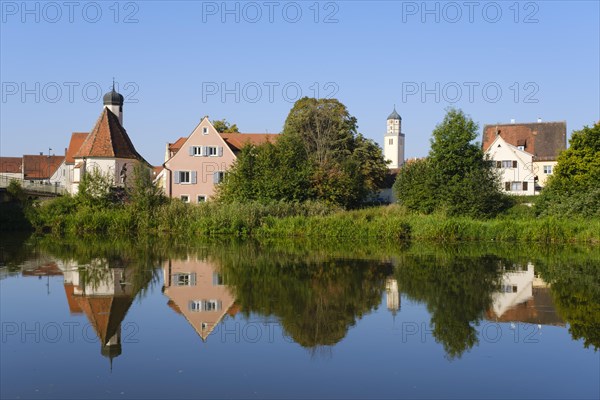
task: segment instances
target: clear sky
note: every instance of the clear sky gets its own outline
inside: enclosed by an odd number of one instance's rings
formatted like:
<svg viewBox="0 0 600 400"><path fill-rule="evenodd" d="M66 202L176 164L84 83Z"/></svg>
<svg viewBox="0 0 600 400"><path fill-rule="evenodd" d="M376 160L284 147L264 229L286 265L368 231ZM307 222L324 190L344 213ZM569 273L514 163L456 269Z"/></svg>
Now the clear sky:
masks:
<svg viewBox="0 0 600 400"><path fill-rule="evenodd" d="M110 89L114 76L125 99L124 125L139 152L154 165L163 163L165 143L189 134L204 115L236 123L242 132L279 132L294 101L301 95L338 98L358 120L360 132L382 144L386 120L395 105L403 120L407 158L427 155L431 130L440 122L448 105L461 108L484 128L483 124L511 121L567 121L568 133L600 119L600 10L598 1L398 2L350 1L318 2L125 1L71 2L2 1L0 68L2 87L0 135L0 156L45 153L63 154L72 131L90 131L102 110L101 94Z"/></svg>

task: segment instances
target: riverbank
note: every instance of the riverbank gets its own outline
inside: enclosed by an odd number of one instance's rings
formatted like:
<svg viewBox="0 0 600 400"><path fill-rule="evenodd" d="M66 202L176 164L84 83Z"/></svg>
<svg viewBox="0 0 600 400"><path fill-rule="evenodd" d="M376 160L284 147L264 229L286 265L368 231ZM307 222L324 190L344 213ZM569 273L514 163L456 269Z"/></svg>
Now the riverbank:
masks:
<svg viewBox="0 0 600 400"><path fill-rule="evenodd" d="M427 241L479 241L600 244L600 220L566 219L551 217L536 217L526 206L494 219L481 220L464 217L450 217L440 214L423 215L411 212L398 205L383 206L347 211L312 202L304 203L282 203L262 204L258 203L228 204L209 203L197 205L185 204L179 201L169 201L155 207L140 209L130 204L115 204L99 207L81 206L71 198L65 197L31 208L26 214L35 231L57 234L80 234L103 233L116 235L136 232L151 233L163 233L189 236L225 236L270 238L344 238L348 240L382 239L396 241L420 240Z"/></svg>

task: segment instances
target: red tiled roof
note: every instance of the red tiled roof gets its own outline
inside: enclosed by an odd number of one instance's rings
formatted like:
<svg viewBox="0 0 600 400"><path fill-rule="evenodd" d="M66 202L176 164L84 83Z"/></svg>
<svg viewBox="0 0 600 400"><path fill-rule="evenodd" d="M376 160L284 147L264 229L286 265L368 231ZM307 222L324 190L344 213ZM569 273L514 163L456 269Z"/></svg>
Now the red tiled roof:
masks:
<svg viewBox="0 0 600 400"><path fill-rule="evenodd" d="M492 124L484 125L482 145L483 150L487 151L495 139L497 133L509 144L516 146L524 146L524 150L529 153L534 155L537 160L556 160L560 152L566 149L566 122L536 122L538 123Z"/></svg>
<svg viewBox="0 0 600 400"><path fill-rule="evenodd" d="M0 173L21 173L22 165L22 157L0 157Z"/></svg>
<svg viewBox="0 0 600 400"><path fill-rule="evenodd" d="M107 108L104 108L95 126L74 156L75 158L86 157L101 157L116 158L135 159L145 161L141 155L136 151L126 131L121 125L116 115Z"/></svg>
<svg viewBox="0 0 600 400"><path fill-rule="evenodd" d="M175 153L182 147L184 143L187 139L186 137L182 137L173 143L169 143L168 145L169 147L169 151L171 151Z"/></svg>
<svg viewBox="0 0 600 400"><path fill-rule="evenodd" d="M32 270L23 270L22 273L23 276L59 276L63 274L61 270L60 270L55 262L50 262L50 263L38 266L38 267Z"/></svg>
<svg viewBox="0 0 600 400"><path fill-rule="evenodd" d="M74 163L74 156L78 151L89 134L85 133L73 132L70 140L68 148L66 153L65 162L68 163Z"/></svg>
<svg viewBox="0 0 600 400"><path fill-rule="evenodd" d="M269 141L273 144L279 136L278 134L252 133L220 133L221 136L233 151L239 151L243 146L248 144L259 145Z"/></svg>
<svg viewBox="0 0 600 400"><path fill-rule="evenodd" d="M24 179L49 179L59 167L65 158L64 156L31 155L23 155Z"/></svg>
<svg viewBox="0 0 600 400"><path fill-rule="evenodd" d="M78 306L86 315L97 334L104 346L108 341L117 331L132 303L133 299L128 296L76 296Z"/></svg>
<svg viewBox="0 0 600 400"><path fill-rule="evenodd" d="M154 166L153 169L153 177L159 176L157 175L161 173L160 172L165 168L162 166Z"/></svg>

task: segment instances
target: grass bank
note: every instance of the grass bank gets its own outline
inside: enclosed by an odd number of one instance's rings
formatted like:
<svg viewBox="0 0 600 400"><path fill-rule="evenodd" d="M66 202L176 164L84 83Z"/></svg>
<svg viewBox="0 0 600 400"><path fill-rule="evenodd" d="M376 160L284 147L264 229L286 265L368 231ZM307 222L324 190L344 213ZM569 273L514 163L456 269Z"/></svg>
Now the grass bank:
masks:
<svg viewBox="0 0 600 400"><path fill-rule="evenodd" d="M504 216L494 219L480 220L464 217L448 217L441 215L423 215L406 212L401 206L388 206L352 211L344 211L324 216L309 218L292 217L280 218L269 218L256 231L257 236L290 237L308 237L312 236L356 238L373 237L436 241L490 241L513 242L565 243L572 242L600 244L600 220L559 219L552 217L537 218L533 216Z"/></svg>
<svg viewBox="0 0 600 400"><path fill-rule="evenodd" d="M413 213L398 205L376 207L359 210L345 211L318 203L245 203L221 204L210 202L199 205L189 205L176 200L145 209L141 209L132 204L105 205L100 207L79 204L73 197L63 197L34 207L33 211L27 213L34 228L40 232L51 232L57 234L79 234L102 233L112 234L143 233L164 233L188 236L212 236L223 235L239 237L280 238L344 238L348 240L384 239L394 241L420 240L427 241L489 241L512 242L563 243L574 242L600 244L600 220L562 219L551 217L537 218L526 205L497 219L479 220L466 217L448 217L440 214L424 215Z"/></svg>

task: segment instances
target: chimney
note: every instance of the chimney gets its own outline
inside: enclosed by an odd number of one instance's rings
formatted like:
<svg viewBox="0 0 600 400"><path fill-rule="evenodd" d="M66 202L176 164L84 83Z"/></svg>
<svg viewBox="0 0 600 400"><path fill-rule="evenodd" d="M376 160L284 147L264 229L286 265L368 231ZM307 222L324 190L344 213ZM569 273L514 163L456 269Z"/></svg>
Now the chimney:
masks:
<svg viewBox="0 0 600 400"><path fill-rule="evenodd" d="M515 119L514 118L510 120L511 124L515 124Z"/></svg>
<svg viewBox="0 0 600 400"><path fill-rule="evenodd" d="M542 118L540 117L538 117L537 122L540 123L542 122Z"/></svg>

